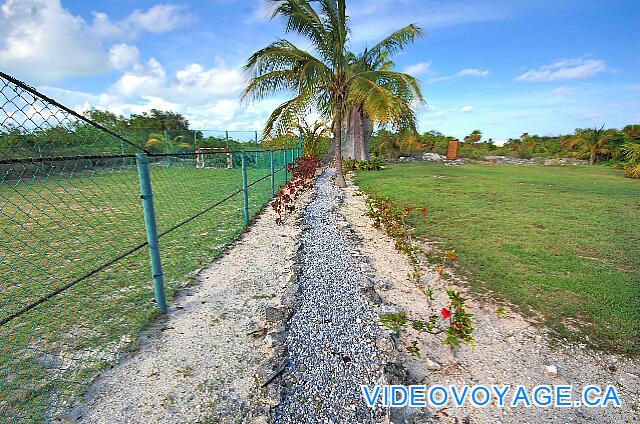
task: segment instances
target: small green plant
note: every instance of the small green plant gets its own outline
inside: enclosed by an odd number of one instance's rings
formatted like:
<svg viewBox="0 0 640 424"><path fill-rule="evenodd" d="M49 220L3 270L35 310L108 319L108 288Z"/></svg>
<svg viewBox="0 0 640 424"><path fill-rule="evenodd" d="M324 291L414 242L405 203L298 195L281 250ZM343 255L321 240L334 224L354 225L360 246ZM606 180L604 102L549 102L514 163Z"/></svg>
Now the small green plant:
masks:
<svg viewBox="0 0 640 424"><path fill-rule="evenodd" d="M396 313L387 313L383 315L380 320L382 324L391 330L400 333L407 325L407 320L406 313L404 311Z"/></svg>
<svg viewBox="0 0 640 424"><path fill-rule="evenodd" d="M423 273L419 264L419 256L424 254L423 249L413 243L413 239L415 231L406 224L405 219L411 212L419 209L423 216L427 213L425 208L421 209L416 205L411 205L401 209L388 199L384 197L373 195L369 195L366 201L367 209L366 215L374 220L373 226L382 230L388 235L394 239L396 250L407 255L409 261L412 267L412 271L408 275L409 279L419 285Z"/></svg>
<svg viewBox="0 0 640 424"><path fill-rule="evenodd" d="M172 394L167 394L163 396L160 402L161 405L166 408L171 408L175 403L175 399Z"/></svg>
<svg viewBox="0 0 640 424"><path fill-rule="evenodd" d="M449 320L449 325L445 330L446 337L443 343L458 347L462 342L474 347L474 339L472 335L473 329L472 315L466 312L465 301L460 297L460 293L453 290L448 289L447 294L450 301L450 305L449 309L443 308L441 312L444 320Z"/></svg>
<svg viewBox="0 0 640 424"><path fill-rule="evenodd" d="M414 340L408 347L407 345L407 350L412 356L416 357L420 357L420 350L418 346L417 345L417 341Z"/></svg>
<svg viewBox="0 0 640 424"><path fill-rule="evenodd" d="M420 332L429 332L433 331L436 325L436 321L437 317L435 314L430 317L429 321L426 321L416 320L412 322L411 327L416 330Z"/></svg>
<svg viewBox="0 0 640 424"><path fill-rule="evenodd" d="M292 179L282 186L278 191L275 198L271 202L271 206L277 214L276 220L276 224L279 225L283 223L283 214L294 212L295 208L294 203L296 198L303 192L309 189L313 186L316 170L320 165L319 159L314 157L301 157L294 162L287 165L287 170L292 174Z"/></svg>
<svg viewBox="0 0 640 424"><path fill-rule="evenodd" d="M507 313L501 306L497 308L496 313L499 318L503 318L507 316Z"/></svg>
<svg viewBox="0 0 640 424"><path fill-rule="evenodd" d="M176 370L176 373L181 376L185 378L189 378L195 376L193 368L189 366L185 366Z"/></svg>
<svg viewBox="0 0 640 424"><path fill-rule="evenodd" d="M433 300L433 295L434 293L432 288L428 288L424 290L425 295L431 300Z"/></svg>

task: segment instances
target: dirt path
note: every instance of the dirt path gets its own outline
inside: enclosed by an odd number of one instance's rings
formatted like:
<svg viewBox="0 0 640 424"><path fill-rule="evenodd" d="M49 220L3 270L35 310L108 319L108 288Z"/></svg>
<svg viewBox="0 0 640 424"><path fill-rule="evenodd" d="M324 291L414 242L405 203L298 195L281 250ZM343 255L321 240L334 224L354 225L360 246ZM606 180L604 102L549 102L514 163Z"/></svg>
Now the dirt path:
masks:
<svg viewBox="0 0 640 424"><path fill-rule="evenodd" d="M70 419L86 423L116 423L267 422L270 406L259 393L258 368L271 354L265 335L275 325L267 321L267 308L276 312L281 294L290 284L295 246L301 229L295 216L290 216L282 226L274 226L275 214L269 207L239 240L200 274L200 282L172 302L168 318L145 334L139 351L103 374L90 388L85 404L73 412Z"/></svg>
<svg viewBox="0 0 640 424"><path fill-rule="evenodd" d="M302 217L304 227L300 242L300 271L298 281L298 301L293 315L288 323L288 333L285 344L288 364L284 372L282 401L275 410L275 423L377 423L382 419L383 409L367 407L361 396L361 385L385 384L384 371L386 356L377 343L383 336L377 316L377 308L366 299L361 290L367 278L351 245L345 221L338 211L344 194L333 182L334 169L330 168L317 179L315 196L307 206Z"/></svg>
<svg viewBox="0 0 640 424"><path fill-rule="evenodd" d="M497 306L473 298L467 294L469 311L474 314L476 347L473 351L467 347L461 348L455 360L449 348L443 345L440 336L420 334L410 328L400 339L401 358L408 370L408 379L415 384L486 384L519 384L531 387L541 384L571 384L576 388L591 384L605 385L612 384L619 390L622 408L502 408L495 407L455 409L449 408L436 415L444 422L499 423L553 423L586 422L619 423L640 422L640 361L617 356L595 353L576 345L554 346L543 330L532 325L517 314L506 309L506 316L498 315ZM422 279L420 288L405 278L411 270L405 257L396 251L390 238L371 226L371 220L364 216L366 209L363 196L354 196L358 188L349 183L342 212L361 240L360 250L369 260L377 277L375 287L389 311L405 310L409 318L427 320L429 315L445 305L444 295L437 296L430 303L422 291L429 286L437 293L443 293L446 286L464 291L465 282L456 276L450 268L446 271L454 277L445 282L432 267L424 267L426 274ZM415 411L405 411L404 417L409 422L430 422L429 418L416 416ZM406 347L415 340L420 350L420 358L407 354Z"/></svg>

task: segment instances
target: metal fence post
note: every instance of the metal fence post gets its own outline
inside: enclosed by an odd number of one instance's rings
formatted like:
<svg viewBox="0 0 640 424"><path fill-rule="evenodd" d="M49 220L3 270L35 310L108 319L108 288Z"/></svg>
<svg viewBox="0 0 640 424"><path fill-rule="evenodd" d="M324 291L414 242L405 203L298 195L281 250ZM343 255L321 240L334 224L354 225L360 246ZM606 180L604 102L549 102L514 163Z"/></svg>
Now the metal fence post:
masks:
<svg viewBox="0 0 640 424"><path fill-rule="evenodd" d="M287 151L286 146L283 150L283 154L284 170L284 183L286 183L288 178L287 163Z"/></svg>
<svg viewBox="0 0 640 424"><path fill-rule="evenodd" d="M258 149L259 151L258 142L258 131L254 131L255 146L256 150L255 157L255 164L256 170L258 167Z"/></svg>
<svg viewBox="0 0 640 424"><path fill-rule="evenodd" d="M273 150L269 150L270 156L270 177L271 181L272 197L275 197L275 183L274 162L274 154Z"/></svg>
<svg viewBox="0 0 640 424"><path fill-rule="evenodd" d="M145 225L151 265L156 305L163 313L167 313L166 299L160 253L158 239L152 191L147 156L143 153L136 153L136 161L143 209Z"/></svg>
<svg viewBox="0 0 640 424"><path fill-rule="evenodd" d="M244 150L241 154L242 179L243 203L243 208L244 226L248 225L249 221L249 215L248 194L247 173L245 153Z"/></svg>
<svg viewBox="0 0 640 424"><path fill-rule="evenodd" d="M166 155L168 165L171 165L171 156L169 156L170 150L168 131L164 129L163 134L164 141L165 147L165 153L167 153L167 157Z"/></svg>

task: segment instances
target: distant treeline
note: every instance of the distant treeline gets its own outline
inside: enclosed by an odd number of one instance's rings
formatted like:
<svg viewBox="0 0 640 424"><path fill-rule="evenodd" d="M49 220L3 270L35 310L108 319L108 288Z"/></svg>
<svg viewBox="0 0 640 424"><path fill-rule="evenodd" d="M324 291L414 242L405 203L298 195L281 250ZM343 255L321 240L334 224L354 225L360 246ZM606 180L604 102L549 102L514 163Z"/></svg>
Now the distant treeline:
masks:
<svg viewBox="0 0 640 424"><path fill-rule="evenodd" d="M459 155L463 157L478 158L488 155L499 155L523 158L542 157L569 157L588 160L592 163L607 163L619 168L624 168L630 176L640 176L638 163L640 159L640 124L628 125L621 129L611 128L596 128L576 129L573 134L554 136L541 136L524 133L518 138L510 138L500 147L491 139L484 140L481 130L475 130L460 141ZM398 132L381 129L372 135L370 145L371 153L380 157L393 158L431 152L446 154L449 140L456 138L436 131L431 131L420 134L402 131Z"/></svg>
<svg viewBox="0 0 640 424"><path fill-rule="evenodd" d="M228 147L235 150L256 149L253 133L245 133L245 140L239 140L232 130L227 136L223 131L213 135L190 129L188 120L178 113L153 109L150 111L125 117L111 112L92 109L84 114L91 120L121 136L133 145L107 133L86 122L80 120L58 119L54 116L41 120L26 120L24 125L6 125L0 128L0 157L7 158L49 157L83 155L103 155L126 154L140 152L139 146L152 152L171 153L193 151L195 146L204 147Z"/></svg>

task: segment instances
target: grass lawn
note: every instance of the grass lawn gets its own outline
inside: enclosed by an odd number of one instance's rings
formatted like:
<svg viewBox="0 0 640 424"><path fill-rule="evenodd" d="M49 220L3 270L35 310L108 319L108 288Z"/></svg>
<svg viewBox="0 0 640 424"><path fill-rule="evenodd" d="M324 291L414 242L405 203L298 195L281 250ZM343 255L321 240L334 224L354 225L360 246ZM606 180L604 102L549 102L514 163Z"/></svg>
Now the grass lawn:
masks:
<svg viewBox="0 0 640 424"><path fill-rule="evenodd" d="M468 277L473 290L484 294L488 290L493 297L516 305L521 312L542 322L559 335L584 342L595 348L624 353L640 354L640 182L622 177L620 172L602 167L574 166L559 167L545 166L467 165L456 167L439 164L397 164L376 172L358 172L356 182L363 190L385 196L400 205L418 204L428 209L427 217L412 215L410 221L420 238L442 242L443 248L457 249L459 270Z"/></svg>
<svg viewBox="0 0 640 424"><path fill-rule="evenodd" d="M148 250L145 246L138 251L10 322L0 327L0 416L19 422L42 422L70 403L105 365L113 361L124 348L136 348L136 336L158 312L154 306ZM73 175L28 178L0 183L0 319L58 288L146 240L137 176L134 166L117 163L110 169L88 172L69 162L67 172L74 170ZM243 230L242 195L238 195L160 239L160 245L165 283L170 298L179 288L192 283L192 272L218 255ZM240 169L195 169L195 165L185 167L153 165L150 170L159 233L202 211L242 187ZM250 215L254 216L271 197L270 177L250 187ZM248 170L249 183L269 174L268 161L266 166ZM283 183L284 171L276 173L276 183Z"/></svg>

